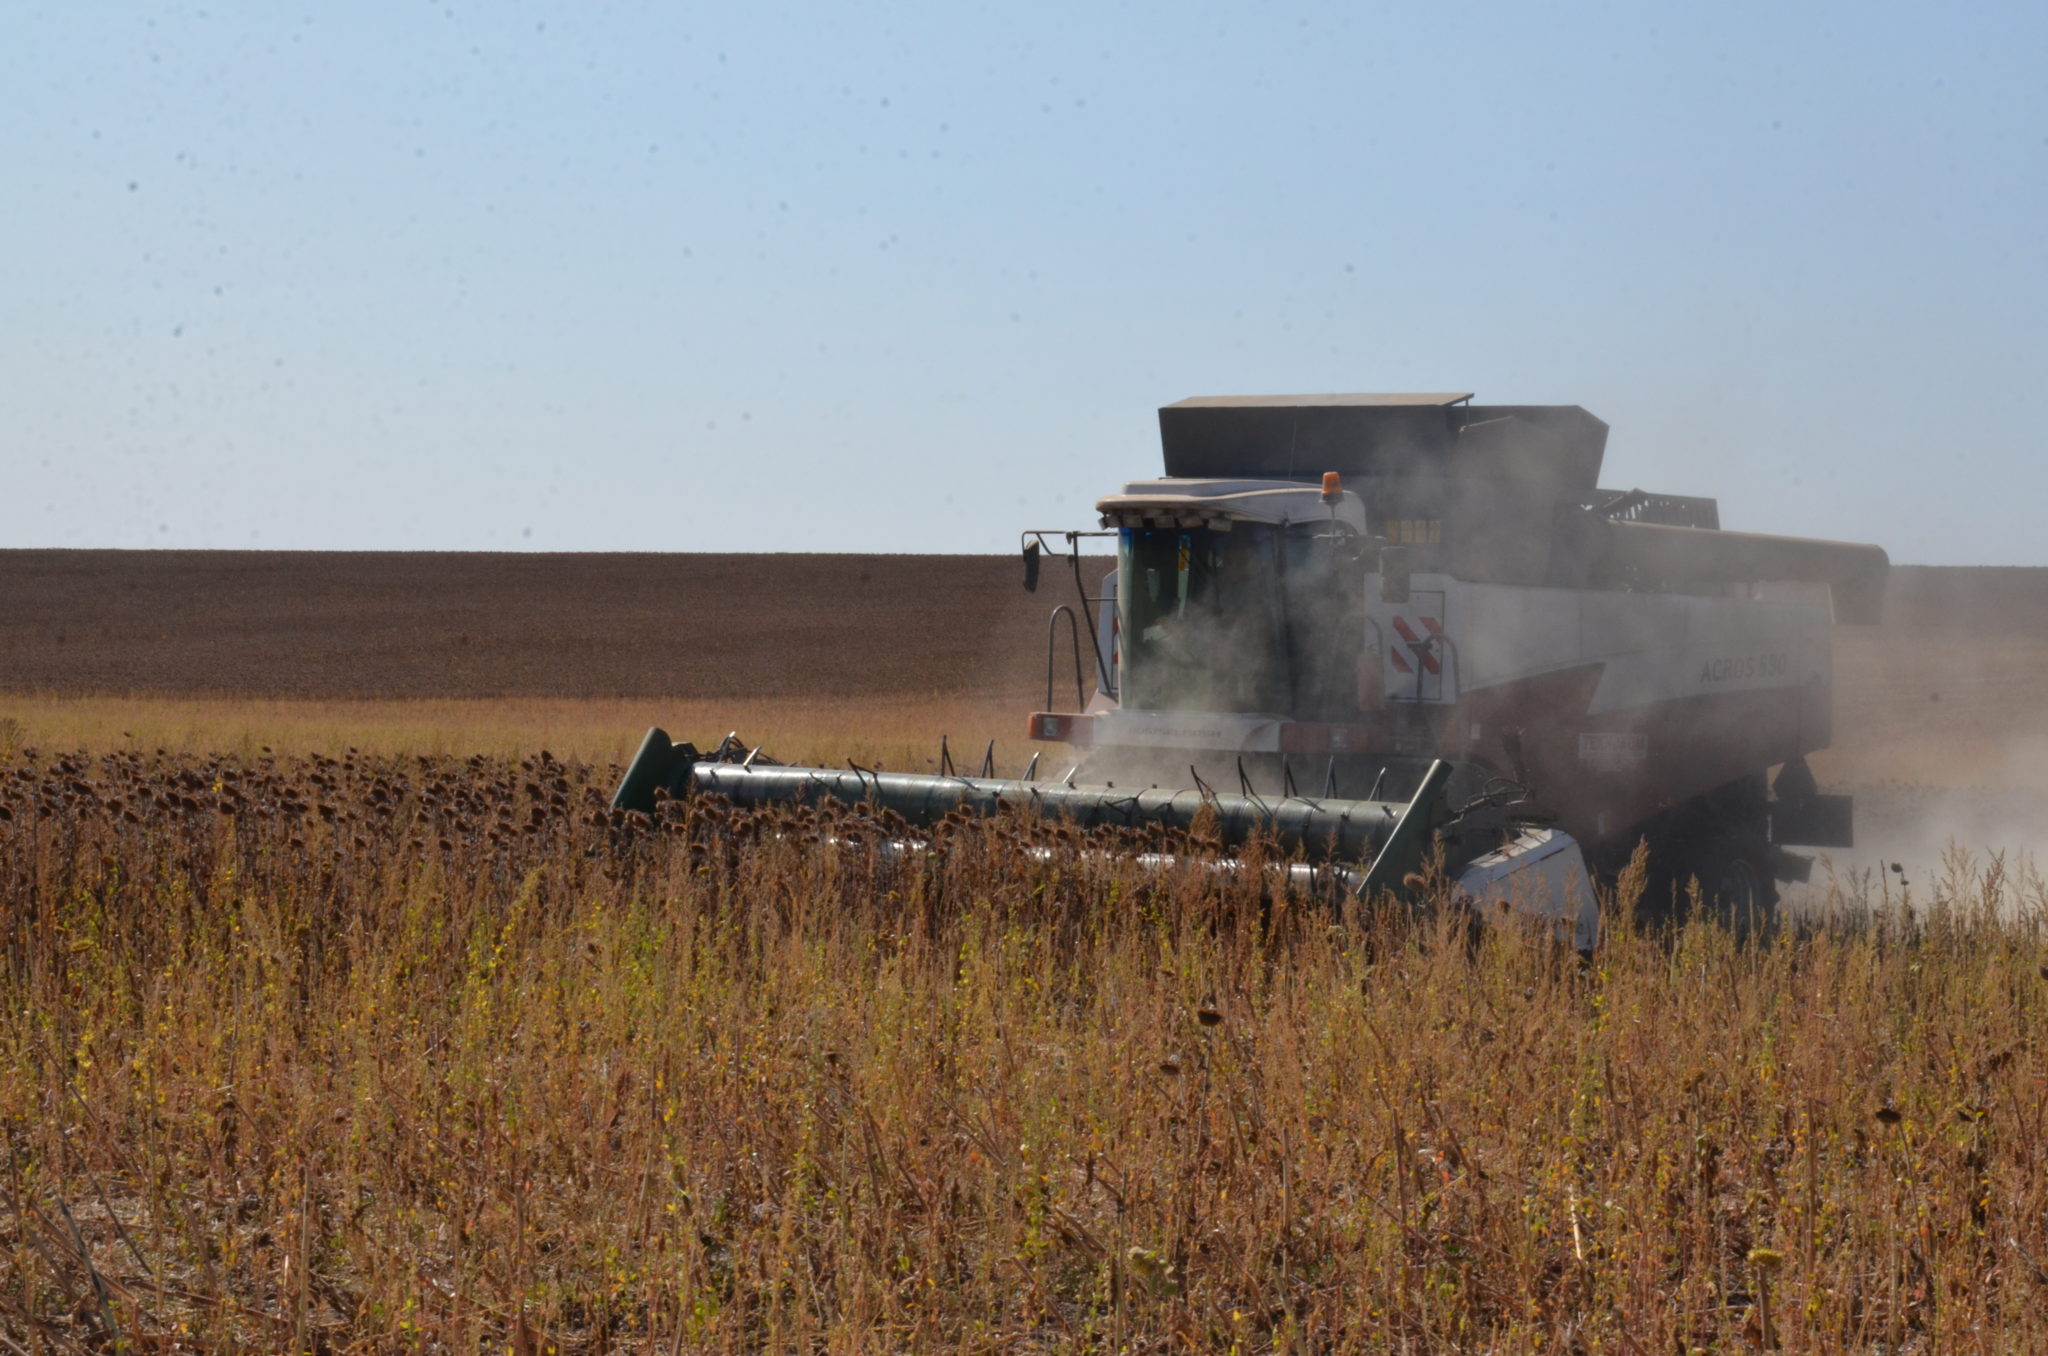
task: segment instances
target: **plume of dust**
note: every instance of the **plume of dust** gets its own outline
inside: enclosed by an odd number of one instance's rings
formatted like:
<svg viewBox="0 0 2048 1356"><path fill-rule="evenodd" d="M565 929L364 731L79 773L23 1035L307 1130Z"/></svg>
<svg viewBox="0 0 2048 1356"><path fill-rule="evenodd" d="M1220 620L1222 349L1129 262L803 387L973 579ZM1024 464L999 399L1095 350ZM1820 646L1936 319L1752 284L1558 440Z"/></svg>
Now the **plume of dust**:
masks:
<svg viewBox="0 0 2048 1356"><path fill-rule="evenodd" d="M1811 899L1827 893L1826 870L1874 904L1909 891L1916 902L1953 894L1973 895L1970 883L1995 875L2012 904L2040 899L2038 871L2048 863L2048 569L1894 566L1882 625L1842 628L1836 630L1836 728L1828 788L1856 795L1857 846L1826 854L1809 886L1786 891Z"/></svg>
<svg viewBox="0 0 2048 1356"><path fill-rule="evenodd" d="M1948 785L1894 782L1856 787L1856 846L1820 854L1810 882L1784 890L1788 904L1815 909L1828 903L1875 906L1905 898L1922 902L1981 899L1987 882L1997 883L2009 908L2044 903L2040 873L2048 863L2048 788L2025 784L2022 778L1987 777L1982 785ZM2048 756L2048 737L2036 737L2013 744L2009 758L2039 767Z"/></svg>

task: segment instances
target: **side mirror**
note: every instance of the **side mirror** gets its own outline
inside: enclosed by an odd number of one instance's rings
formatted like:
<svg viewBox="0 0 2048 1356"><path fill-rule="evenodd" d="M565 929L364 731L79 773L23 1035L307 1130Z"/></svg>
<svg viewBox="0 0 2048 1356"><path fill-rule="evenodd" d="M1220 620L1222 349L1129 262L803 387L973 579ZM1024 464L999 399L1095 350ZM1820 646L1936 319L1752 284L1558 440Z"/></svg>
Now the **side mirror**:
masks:
<svg viewBox="0 0 2048 1356"><path fill-rule="evenodd" d="M1405 604L1410 600L1412 565L1407 550L1399 547L1385 547L1379 553L1380 594L1382 602L1396 605Z"/></svg>
<svg viewBox="0 0 2048 1356"><path fill-rule="evenodd" d="M1034 538L1024 546L1022 554L1024 572L1023 587L1028 592L1035 592L1038 586L1041 544Z"/></svg>

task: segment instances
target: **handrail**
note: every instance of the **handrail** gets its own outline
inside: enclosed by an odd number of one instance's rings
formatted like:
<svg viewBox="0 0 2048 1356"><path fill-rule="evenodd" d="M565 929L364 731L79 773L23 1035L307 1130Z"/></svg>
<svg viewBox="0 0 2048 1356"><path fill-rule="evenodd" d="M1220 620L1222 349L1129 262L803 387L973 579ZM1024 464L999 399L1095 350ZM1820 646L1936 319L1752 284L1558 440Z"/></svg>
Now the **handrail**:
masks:
<svg viewBox="0 0 2048 1356"><path fill-rule="evenodd" d="M1051 711L1053 706L1054 674L1058 620L1064 614L1069 623L1070 637L1070 650L1073 660L1076 695L1075 709L1079 711L1086 706L1085 690L1083 685L1081 659L1078 647L1078 622L1072 607L1062 603L1051 612L1048 624L1048 643L1046 665L1046 689L1045 710Z"/></svg>
<svg viewBox="0 0 2048 1356"><path fill-rule="evenodd" d="M1417 705L1428 700L1421 695L1425 670L1422 658L1425 653L1434 652L1445 662L1439 677L1439 691L1447 683L1454 694L1459 691L1461 680L1461 663L1455 642L1441 632L1432 632L1419 641L1410 643L1408 647L1417 657L1416 670L1415 695L1409 700Z"/></svg>

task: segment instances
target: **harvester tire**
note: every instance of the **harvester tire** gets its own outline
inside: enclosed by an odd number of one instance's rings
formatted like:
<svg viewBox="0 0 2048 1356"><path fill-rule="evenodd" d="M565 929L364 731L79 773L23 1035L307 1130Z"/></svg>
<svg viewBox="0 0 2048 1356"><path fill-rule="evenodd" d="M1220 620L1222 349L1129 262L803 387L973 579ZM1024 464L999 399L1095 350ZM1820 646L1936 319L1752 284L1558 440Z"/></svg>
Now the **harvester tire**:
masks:
<svg viewBox="0 0 2048 1356"><path fill-rule="evenodd" d="M1767 935L1777 925L1778 894L1769 866L1769 845L1761 838L1732 832L1712 838L1695 856L1689 875L1699 883L1701 908L1705 916L1721 922L1742 939Z"/></svg>

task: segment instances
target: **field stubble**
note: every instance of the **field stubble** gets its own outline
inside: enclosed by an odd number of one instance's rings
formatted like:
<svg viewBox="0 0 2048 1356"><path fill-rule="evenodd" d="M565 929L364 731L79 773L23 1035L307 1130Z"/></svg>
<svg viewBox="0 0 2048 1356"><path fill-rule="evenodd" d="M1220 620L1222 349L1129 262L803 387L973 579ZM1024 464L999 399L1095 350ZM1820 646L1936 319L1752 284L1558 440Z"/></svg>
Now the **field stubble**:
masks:
<svg viewBox="0 0 2048 1356"><path fill-rule="evenodd" d="M1199 870L1148 874L1109 854L1020 859L1017 823L953 823L908 859L875 850L888 828L850 812L824 820L676 805L649 819L603 808L610 769L545 758L230 758L125 753L0 761L0 899L6 903L0 1104L9 1155L0 1207L0 1333L61 1349L159 1341L205 1350L1429 1350L2048 1350L2048 1056L2038 1039L2048 987L2042 884L1973 869L1859 919L1742 949L1710 925L1652 938L1613 909L1608 940L1590 967L1519 931L1282 905Z"/></svg>

